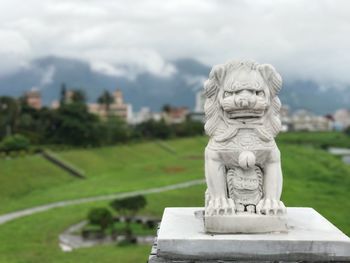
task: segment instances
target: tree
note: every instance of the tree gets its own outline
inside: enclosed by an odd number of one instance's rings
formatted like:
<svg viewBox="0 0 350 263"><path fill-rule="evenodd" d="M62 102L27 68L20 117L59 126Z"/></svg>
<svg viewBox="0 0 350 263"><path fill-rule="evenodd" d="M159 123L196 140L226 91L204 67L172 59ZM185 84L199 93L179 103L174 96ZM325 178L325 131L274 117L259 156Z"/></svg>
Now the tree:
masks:
<svg viewBox="0 0 350 263"><path fill-rule="evenodd" d="M108 144L120 142L127 142L130 137L131 132L130 128L125 121L124 121L116 116L111 115L107 117L106 121L103 121L101 124L103 127L104 134L103 141L104 144Z"/></svg>
<svg viewBox="0 0 350 263"><path fill-rule="evenodd" d="M7 96L4 96L0 97L0 138L1 138L7 135L10 135L17 132L17 128L18 120L20 113L20 107L18 101L15 99Z"/></svg>
<svg viewBox="0 0 350 263"><path fill-rule="evenodd" d="M175 135L179 137L190 136L203 135L204 131L204 126L202 122L188 119L187 120L181 123L173 125L173 129L175 133Z"/></svg>
<svg viewBox="0 0 350 263"><path fill-rule="evenodd" d="M149 138L153 138L166 139L172 136L173 132L170 126L166 124L164 120L159 121L157 122L153 120L148 120L150 121L147 121L137 125L134 130L135 134L142 136L140 137Z"/></svg>
<svg viewBox="0 0 350 263"><path fill-rule="evenodd" d="M62 106L66 101L66 95L67 91L65 83L62 83L61 87L60 96L60 106Z"/></svg>
<svg viewBox="0 0 350 263"><path fill-rule="evenodd" d="M88 215L88 220L90 224L94 225L98 225L102 231L103 231L113 223L113 217L111 211L106 208L95 208L91 210L90 211Z"/></svg>
<svg viewBox="0 0 350 263"><path fill-rule="evenodd" d="M345 135L346 133L349 137L350 135L350 126L349 126L345 129L344 133L345 131Z"/></svg>
<svg viewBox="0 0 350 263"><path fill-rule="evenodd" d="M52 117L51 128L47 130L46 134L51 143L66 144L80 146L89 146L87 145L96 146L101 145L103 138L103 127L96 115L89 113L85 104L77 103L70 104L66 104L58 109Z"/></svg>
<svg viewBox="0 0 350 263"><path fill-rule="evenodd" d="M119 213L123 215L130 216L134 216L140 209L144 208L147 204L147 202L143 195L138 195L138 196L123 198L125 199L117 199L111 202L111 207Z"/></svg>
<svg viewBox="0 0 350 263"><path fill-rule="evenodd" d="M102 96L98 97L97 101L100 105L104 105L105 107L106 112L108 113L110 108L110 105L114 102L114 98L110 93L108 90L106 90L100 95Z"/></svg>
<svg viewBox="0 0 350 263"><path fill-rule="evenodd" d="M164 104L162 108L162 111L166 113L169 113L171 110L171 105L169 104Z"/></svg>
<svg viewBox="0 0 350 263"><path fill-rule="evenodd" d="M79 89L76 89L72 91L73 93L72 98L72 102L75 103L85 104L86 102L86 96L83 90Z"/></svg>
<svg viewBox="0 0 350 263"><path fill-rule="evenodd" d="M139 196L130 197L122 199L117 199L111 202L110 204L112 208L118 212L118 213L126 218L126 225L125 229L127 237L125 237L129 240L133 239L132 238L132 231L130 227L130 221L131 217L135 216L138 211L143 208L147 205L147 202L144 196L138 195Z"/></svg>

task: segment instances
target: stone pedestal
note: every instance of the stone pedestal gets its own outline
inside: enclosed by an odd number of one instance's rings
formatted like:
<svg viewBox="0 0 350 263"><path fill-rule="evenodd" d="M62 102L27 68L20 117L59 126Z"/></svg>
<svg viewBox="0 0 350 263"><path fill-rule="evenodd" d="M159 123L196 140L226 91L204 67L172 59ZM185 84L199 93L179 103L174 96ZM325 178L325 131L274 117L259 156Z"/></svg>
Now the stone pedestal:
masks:
<svg viewBox="0 0 350 263"><path fill-rule="evenodd" d="M287 215L264 215L248 213L238 213L234 215L220 216L205 216L205 226L206 232L215 234L222 233L258 233L281 232L288 232L287 221Z"/></svg>
<svg viewBox="0 0 350 263"><path fill-rule="evenodd" d="M238 261L251 262L290 261L295 262L330 261L340 262L343 261L350 261L350 239L321 215L311 208L288 208L287 214L288 228L288 232L277 232L261 234L211 234L205 233L202 219L195 218L194 213L199 210L203 210L203 208L166 208L163 217L158 233L158 237L149 259L149 263L162 262L236 262Z"/></svg>

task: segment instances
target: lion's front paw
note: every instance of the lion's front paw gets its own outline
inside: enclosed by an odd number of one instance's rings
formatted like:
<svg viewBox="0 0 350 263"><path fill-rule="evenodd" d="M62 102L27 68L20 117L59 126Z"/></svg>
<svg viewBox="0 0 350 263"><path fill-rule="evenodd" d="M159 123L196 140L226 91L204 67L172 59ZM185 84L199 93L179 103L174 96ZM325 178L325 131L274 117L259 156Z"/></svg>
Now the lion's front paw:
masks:
<svg viewBox="0 0 350 263"><path fill-rule="evenodd" d="M226 198L222 197L220 198L213 198L209 201L208 205L205 210L206 210L206 215L210 216L217 215L230 215L235 213L235 205L233 200L229 198Z"/></svg>
<svg viewBox="0 0 350 263"><path fill-rule="evenodd" d="M286 214L286 208L283 203L283 202L276 199L271 199L265 198L267 199L261 199L256 208L258 214L273 215L282 215Z"/></svg>

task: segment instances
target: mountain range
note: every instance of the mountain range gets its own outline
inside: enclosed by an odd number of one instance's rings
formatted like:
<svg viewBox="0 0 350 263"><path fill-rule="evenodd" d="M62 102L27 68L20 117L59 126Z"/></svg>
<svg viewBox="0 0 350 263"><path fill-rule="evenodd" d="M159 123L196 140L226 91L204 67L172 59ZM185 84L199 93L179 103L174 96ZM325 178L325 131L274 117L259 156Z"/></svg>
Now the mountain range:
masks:
<svg viewBox="0 0 350 263"><path fill-rule="evenodd" d="M165 104L177 106L185 106L193 110L195 103L195 93L202 88L202 84L210 72L210 67L190 58L180 59L169 62L177 69L171 76L161 76L144 72L133 77L110 75L92 69L89 63L75 59L50 56L31 61L30 65L10 74L0 76L0 95L20 96L33 87L38 87L41 92L44 104L48 105L59 98L60 88L63 82L68 88L85 90L89 102L95 101L104 90L114 91L117 87L123 91L125 101L132 104L135 111L144 106L150 107L153 111L158 111ZM288 105L291 110L306 109L319 114L333 113L338 108L349 108L350 102L350 87L341 89L331 88L321 88L316 82L309 80L290 79L284 75L284 85L280 95L282 103Z"/></svg>

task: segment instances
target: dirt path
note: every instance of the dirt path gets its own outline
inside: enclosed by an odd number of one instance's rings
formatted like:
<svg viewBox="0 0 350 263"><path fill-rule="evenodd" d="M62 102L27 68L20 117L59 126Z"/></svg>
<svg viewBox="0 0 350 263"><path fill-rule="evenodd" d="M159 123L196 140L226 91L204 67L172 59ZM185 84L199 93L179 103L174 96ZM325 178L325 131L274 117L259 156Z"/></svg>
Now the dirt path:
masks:
<svg viewBox="0 0 350 263"><path fill-rule="evenodd" d="M30 215L49 210L55 208L68 206L91 202L115 199L129 197L137 195L144 195L148 194L157 193L178 189L185 188L205 183L204 180L194 180L187 182L176 184L155 188L148 189L114 194L98 196L77 199L71 200L62 201L34 207L21 210L13 212L6 214L0 215L0 225L13 220Z"/></svg>

